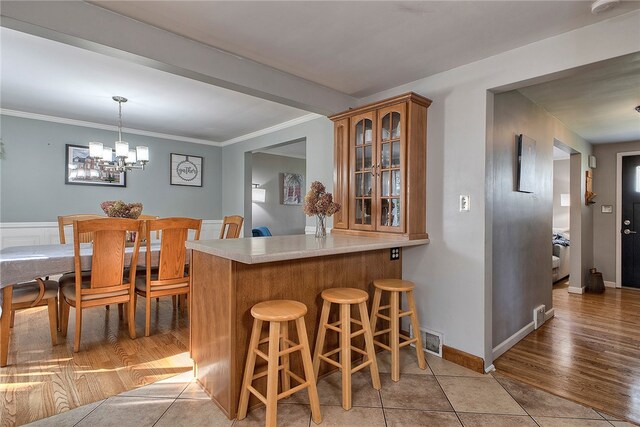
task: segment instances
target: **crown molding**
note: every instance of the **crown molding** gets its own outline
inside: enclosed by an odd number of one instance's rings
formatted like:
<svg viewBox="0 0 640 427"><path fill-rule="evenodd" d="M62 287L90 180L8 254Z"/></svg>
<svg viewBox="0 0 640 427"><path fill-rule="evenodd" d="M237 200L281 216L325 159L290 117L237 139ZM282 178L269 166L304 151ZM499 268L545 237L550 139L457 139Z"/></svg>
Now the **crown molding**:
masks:
<svg viewBox="0 0 640 427"><path fill-rule="evenodd" d="M234 138L224 141L221 144L222 147L228 146L233 144L264 135L310 121L323 116L319 114L314 113L310 113L294 119L269 127L253 132Z"/></svg>
<svg viewBox="0 0 640 427"><path fill-rule="evenodd" d="M77 120L46 115L0 108L0 114L10 116L38 120L77 126L86 127L117 132L118 128L117 126ZM121 131L131 134L185 142L214 146L221 147L221 142L200 139L168 134L154 132L128 128L123 127Z"/></svg>

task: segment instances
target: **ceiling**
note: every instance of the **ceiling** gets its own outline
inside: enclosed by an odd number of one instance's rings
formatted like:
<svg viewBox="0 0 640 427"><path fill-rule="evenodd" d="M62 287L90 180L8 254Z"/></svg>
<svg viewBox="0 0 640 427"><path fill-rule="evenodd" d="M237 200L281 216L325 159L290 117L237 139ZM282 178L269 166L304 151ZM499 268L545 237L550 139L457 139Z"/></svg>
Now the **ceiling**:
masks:
<svg viewBox="0 0 640 427"><path fill-rule="evenodd" d="M434 1L412 2L390 1L370 2L352 1L348 2L192 1L109 1L90 2L118 13L186 37L245 57L356 97L362 97L562 33L640 8L640 2L622 2L617 7L599 15L590 13L591 1Z"/></svg>
<svg viewBox="0 0 640 427"><path fill-rule="evenodd" d="M117 105L110 97L120 95L130 99L123 107L123 125L128 128L217 142L221 142L270 127L308 114L308 112L161 71L90 51L0 27L1 94L0 103L1 108L115 126L117 118Z"/></svg>
<svg viewBox="0 0 640 427"><path fill-rule="evenodd" d="M361 97L586 25L640 8L640 2L621 2L619 6L600 15L592 15L589 10L590 1L536 1L310 2L126 1L105 1L75 4L115 17L120 17L100 7L188 38L270 66L275 73L292 77L293 88L302 79L319 85L320 97L331 88L345 94ZM188 78L123 59L127 56L104 55L88 43L66 44L0 27L0 108L107 125L115 125L118 106L110 99L115 94L130 98L123 108L124 127L185 138L200 142L234 142L290 121L297 122L313 117L306 111ZM560 117L566 108L551 98L554 90L541 87L526 94L571 126L569 119ZM138 28L144 24L122 18ZM247 68L256 63L244 60ZM73 29L76 21L70 21L68 28ZM608 128L616 132L618 124Z"/></svg>
<svg viewBox="0 0 640 427"><path fill-rule="evenodd" d="M640 141L640 114L633 109L640 104L640 52L593 64L575 71L572 75L545 83L518 89L521 93L546 110L587 141L595 144L617 142Z"/></svg>

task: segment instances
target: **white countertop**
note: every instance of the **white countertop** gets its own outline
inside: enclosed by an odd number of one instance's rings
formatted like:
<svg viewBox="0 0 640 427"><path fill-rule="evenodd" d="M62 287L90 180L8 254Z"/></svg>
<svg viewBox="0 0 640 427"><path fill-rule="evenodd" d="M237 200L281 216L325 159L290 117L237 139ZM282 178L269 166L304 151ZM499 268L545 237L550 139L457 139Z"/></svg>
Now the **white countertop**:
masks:
<svg viewBox="0 0 640 427"><path fill-rule="evenodd" d="M319 239L312 235L299 235L264 237L240 238L236 239L187 241L186 248L248 264L252 264L306 258L400 247L423 245L429 243L429 239L409 240L395 240L373 237L348 236L331 234L323 239Z"/></svg>

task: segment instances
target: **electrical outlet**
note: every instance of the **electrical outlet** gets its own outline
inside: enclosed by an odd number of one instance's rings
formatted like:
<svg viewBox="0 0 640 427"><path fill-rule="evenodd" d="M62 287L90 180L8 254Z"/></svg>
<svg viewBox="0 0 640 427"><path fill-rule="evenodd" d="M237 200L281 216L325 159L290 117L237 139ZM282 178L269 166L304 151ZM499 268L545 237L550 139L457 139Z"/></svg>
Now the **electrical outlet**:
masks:
<svg viewBox="0 0 640 427"><path fill-rule="evenodd" d="M391 248L390 251L390 260L399 260L400 258L400 248L398 247L394 248Z"/></svg>
<svg viewBox="0 0 640 427"><path fill-rule="evenodd" d="M466 212L470 211L470 196L468 195L460 195L459 204L459 211L462 212Z"/></svg>

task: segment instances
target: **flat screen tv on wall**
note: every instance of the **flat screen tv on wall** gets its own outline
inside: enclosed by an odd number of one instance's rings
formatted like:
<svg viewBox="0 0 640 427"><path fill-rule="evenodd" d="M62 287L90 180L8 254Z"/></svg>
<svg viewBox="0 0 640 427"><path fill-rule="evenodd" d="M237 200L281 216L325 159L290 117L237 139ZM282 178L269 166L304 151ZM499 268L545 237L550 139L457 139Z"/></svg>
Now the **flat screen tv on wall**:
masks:
<svg viewBox="0 0 640 427"><path fill-rule="evenodd" d="M536 158L536 141L522 134L516 135L517 145L517 192L533 193L535 188L536 178L535 174Z"/></svg>

